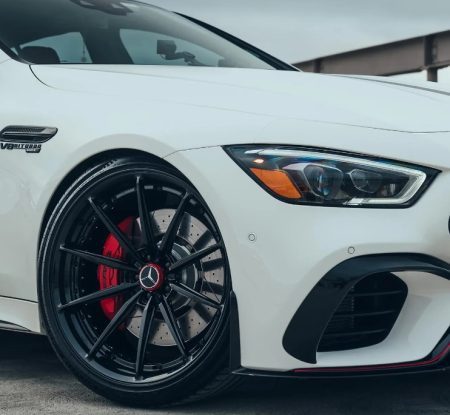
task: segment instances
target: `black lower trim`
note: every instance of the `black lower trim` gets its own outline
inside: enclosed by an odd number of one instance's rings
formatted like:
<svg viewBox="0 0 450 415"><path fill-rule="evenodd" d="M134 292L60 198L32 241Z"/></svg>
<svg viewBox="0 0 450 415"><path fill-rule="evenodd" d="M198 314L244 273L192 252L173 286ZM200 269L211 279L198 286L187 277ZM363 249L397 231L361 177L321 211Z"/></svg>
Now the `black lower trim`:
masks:
<svg viewBox="0 0 450 415"><path fill-rule="evenodd" d="M0 320L0 330L13 331L20 332L31 333L31 331L30 330L26 328L15 324Z"/></svg>
<svg viewBox="0 0 450 415"><path fill-rule="evenodd" d="M241 356L240 333L239 314L237 298L233 290L230 295L230 355L230 359L229 363L231 372L241 367Z"/></svg>
<svg viewBox="0 0 450 415"><path fill-rule="evenodd" d="M397 254L375 255L357 257L343 262L332 269L319 281L295 313L283 337L283 347L291 356L308 363L317 364L316 354L322 336L332 316L352 287L362 279L374 274L389 272L418 271L431 273L450 280L450 265L440 260L430 256L419 254L406 254Z"/></svg>
<svg viewBox="0 0 450 415"><path fill-rule="evenodd" d="M386 371L378 370L359 372L354 372L350 371L336 373L332 372L302 372L300 373L292 371L286 372L262 371L242 368L233 372L233 375L272 378L277 378L300 379L304 380L313 379L332 379L355 378L362 378L386 376L413 375L450 371L450 363L447 358L446 363L441 363L441 364L420 369L402 369Z"/></svg>

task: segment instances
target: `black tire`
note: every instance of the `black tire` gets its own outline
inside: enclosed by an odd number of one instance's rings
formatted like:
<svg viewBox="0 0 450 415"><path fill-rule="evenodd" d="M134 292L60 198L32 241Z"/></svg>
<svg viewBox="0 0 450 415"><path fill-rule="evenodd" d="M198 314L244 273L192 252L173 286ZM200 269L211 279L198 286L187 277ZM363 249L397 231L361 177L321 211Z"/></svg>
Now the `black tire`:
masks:
<svg viewBox="0 0 450 415"><path fill-rule="evenodd" d="M219 230L205 202L196 190L172 168L145 158L119 158L99 164L85 172L65 193L51 215L42 240L39 258L39 296L44 325L53 348L66 367L87 387L111 400L134 406L159 406L190 402L215 395L236 385L239 378L229 373L229 323L231 283L226 253ZM114 253L105 253L105 241L119 246ZM131 234L124 230L124 222L131 223ZM211 282L210 275L217 277L217 282ZM103 297L108 289L109 297Z"/></svg>

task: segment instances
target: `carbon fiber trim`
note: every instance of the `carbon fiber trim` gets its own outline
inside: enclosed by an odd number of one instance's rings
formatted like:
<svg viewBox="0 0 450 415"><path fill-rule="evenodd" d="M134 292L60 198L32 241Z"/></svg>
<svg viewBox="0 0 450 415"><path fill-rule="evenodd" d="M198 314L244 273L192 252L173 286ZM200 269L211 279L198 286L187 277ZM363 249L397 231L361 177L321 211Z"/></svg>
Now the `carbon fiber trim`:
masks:
<svg viewBox="0 0 450 415"><path fill-rule="evenodd" d="M21 143L34 143L38 144L43 143L49 140L54 137L57 133L59 129L52 127L22 126L8 126L0 132L0 141L4 142Z"/></svg>

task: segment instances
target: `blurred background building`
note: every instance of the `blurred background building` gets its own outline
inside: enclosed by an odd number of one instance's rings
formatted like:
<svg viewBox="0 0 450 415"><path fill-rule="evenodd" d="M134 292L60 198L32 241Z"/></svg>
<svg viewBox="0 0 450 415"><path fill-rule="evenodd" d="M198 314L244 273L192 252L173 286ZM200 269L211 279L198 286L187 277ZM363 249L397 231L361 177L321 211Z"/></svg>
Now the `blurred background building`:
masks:
<svg viewBox="0 0 450 415"><path fill-rule="evenodd" d="M198 18L240 37L278 57L308 71L331 73L352 73L374 75L384 75L405 77L412 80L432 80L450 84L450 0L444 0L319 0L229 0L225 1L211 0L145 0L150 3Z"/></svg>

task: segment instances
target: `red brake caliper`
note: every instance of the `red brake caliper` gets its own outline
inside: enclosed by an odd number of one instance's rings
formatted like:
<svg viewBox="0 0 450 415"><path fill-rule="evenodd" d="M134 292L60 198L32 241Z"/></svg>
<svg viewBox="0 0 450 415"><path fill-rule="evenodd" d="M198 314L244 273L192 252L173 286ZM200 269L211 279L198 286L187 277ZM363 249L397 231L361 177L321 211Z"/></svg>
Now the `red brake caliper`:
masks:
<svg viewBox="0 0 450 415"><path fill-rule="evenodd" d="M120 271L108 267L103 265L99 265L97 274L100 290L103 290L120 284ZM111 234L109 234L104 245L102 255L116 259L125 260L125 254L116 238ZM120 308L123 302L122 296L116 296L116 297L104 299L100 303L103 311L107 318L111 320ZM118 225L118 228L127 236L131 239L132 238L135 224L135 218L129 217Z"/></svg>

